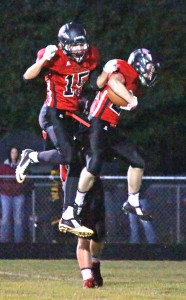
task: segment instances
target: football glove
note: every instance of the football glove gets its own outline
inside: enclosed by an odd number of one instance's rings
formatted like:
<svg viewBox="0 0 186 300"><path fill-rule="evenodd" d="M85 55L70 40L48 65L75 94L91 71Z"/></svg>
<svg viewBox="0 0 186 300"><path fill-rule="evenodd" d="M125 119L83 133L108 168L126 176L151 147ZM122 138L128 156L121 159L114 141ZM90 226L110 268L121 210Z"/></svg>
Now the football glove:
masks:
<svg viewBox="0 0 186 300"><path fill-rule="evenodd" d="M134 101L132 103L128 103L127 106L120 106L121 109L131 111L129 110L134 110L137 106L138 105L138 101L136 96L133 96Z"/></svg>
<svg viewBox="0 0 186 300"><path fill-rule="evenodd" d="M109 61L104 65L103 70L107 73L112 73L116 71L117 69L117 61L118 60L114 59Z"/></svg>
<svg viewBox="0 0 186 300"><path fill-rule="evenodd" d="M56 45L49 45L45 48L45 52L43 56L46 60L50 61L54 56L56 52L58 49Z"/></svg>

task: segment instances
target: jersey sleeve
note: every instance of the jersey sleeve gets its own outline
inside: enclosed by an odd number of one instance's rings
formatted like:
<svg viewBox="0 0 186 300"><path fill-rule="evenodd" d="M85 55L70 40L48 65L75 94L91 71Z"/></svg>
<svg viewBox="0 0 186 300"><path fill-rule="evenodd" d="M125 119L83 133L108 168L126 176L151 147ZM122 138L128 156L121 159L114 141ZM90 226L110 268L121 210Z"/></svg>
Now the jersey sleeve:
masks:
<svg viewBox="0 0 186 300"><path fill-rule="evenodd" d="M38 62L43 56L45 52L45 49L47 48L44 48L40 49L37 53L37 57L36 62ZM52 65L52 61L54 60L49 60L51 61L46 61L44 65L44 67L48 68L49 67ZM57 55L57 52L56 53Z"/></svg>
<svg viewBox="0 0 186 300"><path fill-rule="evenodd" d="M37 57L36 62L40 60L43 56L45 52L45 48L40 49L37 53Z"/></svg>

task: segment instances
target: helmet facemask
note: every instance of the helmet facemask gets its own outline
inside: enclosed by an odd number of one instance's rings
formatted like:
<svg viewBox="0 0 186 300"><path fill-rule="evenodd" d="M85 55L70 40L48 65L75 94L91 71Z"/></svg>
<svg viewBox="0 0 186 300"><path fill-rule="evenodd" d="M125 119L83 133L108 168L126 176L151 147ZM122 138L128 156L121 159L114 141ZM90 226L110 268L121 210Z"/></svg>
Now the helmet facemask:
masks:
<svg viewBox="0 0 186 300"><path fill-rule="evenodd" d="M156 84L158 77L157 79L157 74L155 66L152 62L147 62L145 65L144 70L141 70L139 77L140 81L141 81L142 85L144 85L148 87L152 87L153 86Z"/></svg>
<svg viewBox="0 0 186 300"><path fill-rule="evenodd" d="M89 45L85 42L84 43L78 42L76 43L68 43L63 45L62 48L69 57L74 60L78 63L80 63L83 59L88 50Z"/></svg>

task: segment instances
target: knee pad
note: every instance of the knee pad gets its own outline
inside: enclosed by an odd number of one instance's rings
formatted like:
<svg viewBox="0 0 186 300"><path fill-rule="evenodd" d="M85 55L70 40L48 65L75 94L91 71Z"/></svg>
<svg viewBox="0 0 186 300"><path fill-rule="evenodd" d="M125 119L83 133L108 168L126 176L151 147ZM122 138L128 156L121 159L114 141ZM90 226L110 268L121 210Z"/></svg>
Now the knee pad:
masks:
<svg viewBox="0 0 186 300"><path fill-rule="evenodd" d="M59 148L57 149L59 154L61 158L61 160L60 164L70 165L72 163L74 155L73 154L73 150L69 148L67 149L61 149Z"/></svg>
<svg viewBox="0 0 186 300"><path fill-rule="evenodd" d="M94 175L95 176L99 175L101 171L102 163L101 159L100 159L97 157L93 158L92 158L89 163L87 167L87 171Z"/></svg>
<svg viewBox="0 0 186 300"><path fill-rule="evenodd" d="M100 220L100 221L96 223L95 230L95 234L91 237L93 241L94 240L96 242L102 242L105 238L106 235L105 222L104 220Z"/></svg>
<svg viewBox="0 0 186 300"><path fill-rule="evenodd" d="M143 169L144 171L145 167L145 162L142 158L137 161L132 163L131 162L131 166L134 168L136 168Z"/></svg>
<svg viewBox="0 0 186 300"><path fill-rule="evenodd" d="M130 160L129 160L132 167L135 168L144 169L145 167L145 162L141 155L140 155L138 151L133 151L130 156Z"/></svg>

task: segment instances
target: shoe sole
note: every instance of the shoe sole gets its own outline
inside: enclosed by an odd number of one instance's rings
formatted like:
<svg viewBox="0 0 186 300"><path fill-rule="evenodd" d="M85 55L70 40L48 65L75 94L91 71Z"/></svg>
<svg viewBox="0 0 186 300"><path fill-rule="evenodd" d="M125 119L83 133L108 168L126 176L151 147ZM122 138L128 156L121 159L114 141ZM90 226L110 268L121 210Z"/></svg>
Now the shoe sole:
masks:
<svg viewBox="0 0 186 300"><path fill-rule="evenodd" d="M93 235L94 233L94 231L83 226L74 228L66 225L60 225L59 227L59 231L65 233L67 233L68 232L73 234L79 237L89 237Z"/></svg>

